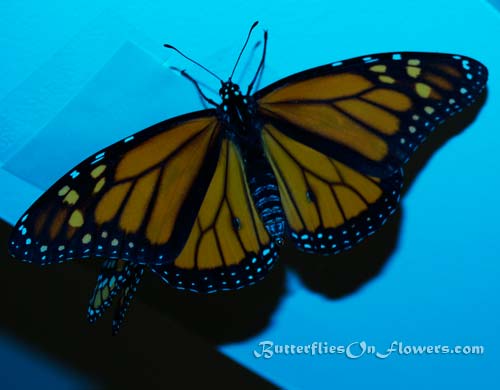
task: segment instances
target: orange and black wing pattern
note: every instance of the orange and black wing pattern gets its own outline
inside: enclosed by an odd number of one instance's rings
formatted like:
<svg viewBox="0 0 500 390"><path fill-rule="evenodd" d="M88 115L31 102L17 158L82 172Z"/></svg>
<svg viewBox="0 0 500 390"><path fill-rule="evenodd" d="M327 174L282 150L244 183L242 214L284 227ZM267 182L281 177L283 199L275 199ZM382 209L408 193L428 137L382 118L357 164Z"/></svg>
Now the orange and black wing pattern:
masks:
<svg viewBox="0 0 500 390"><path fill-rule="evenodd" d="M213 177L185 246L173 263L151 267L164 281L178 289L207 293L224 290L232 290L241 288L254 283L265 276L278 258L278 248L271 238L259 216L249 190L242 159L236 145L226 137L222 143L220 157Z"/></svg>
<svg viewBox="0 0 500 390"><path fill-rule="evenodd" d="M288 222L291 239L299 249L309 252L325 254L336 253L349 248L377 230L395 210L399 201L403 165L418 146L439 123L474 102L485 86L488 72L482 64L468 57L442 54L403 52L365 56L312 69L281 80L256 93L259 113L263 125L262 138L265 150L278 182L282 205Z"/></svg>
<svg viewBox="0 0 500 390"><path fill-rule="evenodd" d="M266 152L277 180L283 209L287 220L291 239L298 248L306 252L322 254L335 254L349 249L377 230L397 208L402 182L402 169L396 171L393 175L383 178L373 177L362 173L335 159L327 156L286 136L270 124L263 128L263 137L266 147Z"/></svg>
<svg viewBox="0 0 500 390"><path fill-rule="evenodd" d="M38 263L43 265L78 258L99 257L109 259L130 260L137 264L162 264L177 258L185 243L215 170L220 152L222 133L213 110L205 110L174 118L157 124L134 135L116 143L85 160L57 182L30 207L15 226L9 244L10 254L21 261Z"/></svg>
<svg viewBox="0 0 500 390"><path fill-rule="evenodd" d="M371 55L334 63L305 71L280 80L259 91L255 95L263 123L272 125L288 136L327 155L340 161L352 168L371 175L380 177L392 175L409 158L412 153L436 126L452 115L473 103L484 88L487 80L487 70L482 64L468 57L448 54L408 52Z"/></svg>

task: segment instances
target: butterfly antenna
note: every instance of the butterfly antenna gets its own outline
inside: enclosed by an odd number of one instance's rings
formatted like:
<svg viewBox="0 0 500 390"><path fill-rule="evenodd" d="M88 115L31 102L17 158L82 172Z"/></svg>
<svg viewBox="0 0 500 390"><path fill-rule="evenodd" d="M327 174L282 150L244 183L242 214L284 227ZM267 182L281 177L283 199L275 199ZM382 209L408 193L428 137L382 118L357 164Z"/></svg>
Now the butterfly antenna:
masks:
<svg viewBox="0 0 500 390"><path fill-rule="evenodd" d="M265 31L264 32L264 40L263 53L257 70L253 79L249 85L247 91L247 95L249 95L255 83L261 74L262 72L265 60L267 48L268 34L267 30Z"/></svg>
<svg viewBox="0 0 500 390"><path fill-rule="evenodd" d="M223 80L213 72L198 62L192 59L173 46L169 44L164 44L163 46L169 49L171 49L175 51L182 56L191 62L203 69L216 78L220 81L222 82Z"/></svg>
<svg viewBox="0 0 500 390"><path fill-rule="evenodd" d="M233 69L233 70L229 78L229 80L231 80L233 76L241 57L247 45L250 38L251 34L253 30L258 24L260 22L256 21L255 21L251 27L249 31L245 42L242 49L241 50L238 57Z"/></svg>
<svg viewBox="0 0 500 390"><path fill-rule="evenodd" d="M203 92L197 81L184 70L179 69L175 67L172 66L169 68L179 73L184 77L188 79L194 85L198 92L201 97L207 102L212 105L217 107L218 105L216 102L206 96Z"/></svg>

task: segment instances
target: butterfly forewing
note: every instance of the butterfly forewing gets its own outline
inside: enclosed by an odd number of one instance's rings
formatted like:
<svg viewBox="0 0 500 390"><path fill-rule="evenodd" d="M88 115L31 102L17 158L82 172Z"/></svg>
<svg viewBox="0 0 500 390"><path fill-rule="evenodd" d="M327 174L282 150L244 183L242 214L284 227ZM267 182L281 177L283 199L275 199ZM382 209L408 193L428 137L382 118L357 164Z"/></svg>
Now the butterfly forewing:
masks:
<svg viewBox="0 0 500 390"><path fill-rule="evenodd" d="M101 257L128 260L138 263L159 264L173 260L183 247L215 168L220 150L221 131L212 109L179 117L160 123L115 144L84 161L57 182L27 211L14 228L9 247L11 254L20 260L45 264L76 258Z"/></svg>
<svg viewBox="0 0 500 390"><path fill-rule="evenodd" d="M415 149L440 122L472 103L483 89L487 78L487 70L482 64L468 57L444 54L402 52L361 57L308 70L281 80L256 93L262 120L274 125L292 138L344 163L353 168L374 176L389 176L401 167Z"/></svg>

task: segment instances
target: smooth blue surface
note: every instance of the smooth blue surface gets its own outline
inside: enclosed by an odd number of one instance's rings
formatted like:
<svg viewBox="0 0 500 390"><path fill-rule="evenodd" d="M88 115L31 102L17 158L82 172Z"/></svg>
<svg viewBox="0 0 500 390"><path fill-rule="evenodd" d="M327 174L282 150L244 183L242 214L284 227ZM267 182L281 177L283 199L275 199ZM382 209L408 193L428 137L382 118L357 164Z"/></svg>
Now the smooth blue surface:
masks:
<svg viewBox="0 0 500 390"><path fill-rule="evenodd" d="M0 111L0 156L1 202L0 216L12 223L43 188L93 150L166 117L202 107L192 86L167 69L166 65L187 66L180 58L162 52L161 44L169 41L221 75L228 75L249 25L258 18L270 32L269 53L263 83L313 66L374 52L413 50L463 53L483 61L490 70L487 101L474 122L438 150L419 174L402 202L404 210L396 249L380 274L358 291L342 299L331 300L304 287L300 277L288 271L287 292L274 313L270 326L254 338L219 348L222 352L285 388L367 388L452 388L491 387L500 361L498 283L500 256L498 192L500 171L498 117L500 110L500 53L498 49L500 14L486 1L423 0L412 4L389 0L336 3L327 1L189 2L122 1L82 2L80 6L59 1L43 7L32 1L32 6L0 5L0 39L5 60L1 66ZM253 352L261 340L272 340L276 343L305 344L317 341L340 345L363 340L385 350L394 339L409 344L485 345L483 356L392 356L384 360L366 356L356 360L340 356L278 356L267 360L254 358ZM217 82L189 66L193 73L217 89ZM32 36L43 37L33 46ZM32 376L42 371L32 368Z"/></svg>
<svg viewBox="0 0 500 390"><path fill-rule="evenodd" d="M31 350L0 333L0 361L1 365L0 374L0 384L1 388L10 390L19 389L49 388L54 390L87 389L95 387L91 381L58 364L52 362L44 356L36 352Z"/></svg>

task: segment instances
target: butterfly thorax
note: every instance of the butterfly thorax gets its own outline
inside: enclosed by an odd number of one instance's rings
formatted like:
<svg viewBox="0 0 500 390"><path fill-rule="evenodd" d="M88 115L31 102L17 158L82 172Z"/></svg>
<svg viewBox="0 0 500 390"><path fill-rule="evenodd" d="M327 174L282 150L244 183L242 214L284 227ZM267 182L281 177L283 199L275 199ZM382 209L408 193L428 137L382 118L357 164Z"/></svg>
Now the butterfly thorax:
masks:
<svg viewBox="0 0 500 390"><path fill-rule="evenodd" d="M257 114L257 105L254 98L250 95L243 95L238 85L229 81L223 83L219 92L222 102L217 110L219 120L223 124L226 137L233 141L239 150L244 164L244 168L250 191L256 207L269 233L276 242L280 243L284 234L285 221L277 183L271 167L265 155L261 137L262 125Z"/></svg>
<svg viewBox="0 0 500 390"><path fill-rule="evenodd" d="M222 102L218 109L218 115L222 123L224 123L229 137L232 138L249 139L257 135L256 127L256 105L255 101L251 95L243 95L238 85L230 81L223 83L219 92Z"/></svg>

